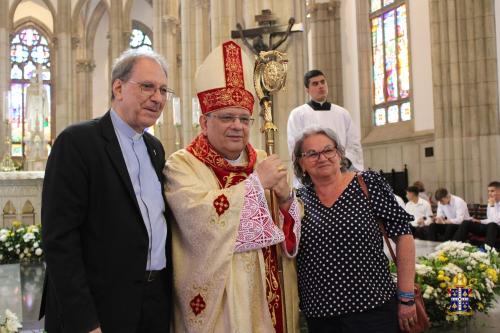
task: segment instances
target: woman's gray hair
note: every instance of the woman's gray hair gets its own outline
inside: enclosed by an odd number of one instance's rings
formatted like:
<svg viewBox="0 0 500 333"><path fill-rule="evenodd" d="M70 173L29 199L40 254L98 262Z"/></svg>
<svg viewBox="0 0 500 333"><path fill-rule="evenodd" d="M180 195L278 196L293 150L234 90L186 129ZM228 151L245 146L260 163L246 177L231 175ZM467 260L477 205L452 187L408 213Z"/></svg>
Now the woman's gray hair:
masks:
<svg viewBox="0 0 500 333"><path fill-rule="evenodd" d="M302 157L302 147L305 139L311 136L320 134L324 135L334 142L336 149L340 155L341 161L341 172L345 172L347 170L346 165L345 150L340 141L338 136L332 129L324 127L308 127L296 141L295 144L292 157L293 161L293 166L295 175L300 181L304 185L308 185L312 183L310 176L305 172L302 169L299 162Z"/></svg>
<svg viewBox="0 0 500 333"><path fill-rule="evenodd" d="M153 51L145 49L129 49L124 52L115 60L112 68L111 79L111 99L114 100L114 94L112 88L113 84L116 80L120 80L124 82L128 81L130 77L135 64L141 58L145 58L150 59L157 62L162 68L166 76L168 77L167 70L167 64L165 58L159 54Z"/></svg>

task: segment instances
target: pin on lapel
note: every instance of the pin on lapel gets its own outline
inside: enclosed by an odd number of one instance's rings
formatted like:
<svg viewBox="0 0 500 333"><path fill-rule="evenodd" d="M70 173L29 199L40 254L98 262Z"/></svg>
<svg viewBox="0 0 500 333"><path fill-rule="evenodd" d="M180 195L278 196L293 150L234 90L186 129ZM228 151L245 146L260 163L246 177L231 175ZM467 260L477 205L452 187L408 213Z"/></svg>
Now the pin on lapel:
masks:
<svg viewBox="0 0 500 333"><path fill-rule="evenodd" d="M153 149L153 152L155 156L157 155L156 151L157 150Z"/></svg>

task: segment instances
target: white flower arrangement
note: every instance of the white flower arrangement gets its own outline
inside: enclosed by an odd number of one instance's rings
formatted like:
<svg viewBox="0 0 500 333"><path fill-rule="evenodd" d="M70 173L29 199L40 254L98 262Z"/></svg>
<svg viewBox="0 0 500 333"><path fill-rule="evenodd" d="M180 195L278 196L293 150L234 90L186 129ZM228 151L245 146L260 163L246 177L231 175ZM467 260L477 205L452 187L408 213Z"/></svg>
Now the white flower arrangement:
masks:
<svg viewBox="0 0 500 333"><path fill-rule="evenodd" d="M22 326L17 317L14 313L7 309L6 311L5 309L5 319L2 321L0 316L0 333L17 333Z"/></svg>
<svg viewBox="0 0 500 333"><path fill-rule="evenodd" d="M499 276L500 272L500 259L497 250L486 245L484 250L466 243L451 241L443 243L436 247L436 251L418 259L416 266L416 282L420 284L422 291L425 305L433 326L462 326L465 322L466 316L447 313L450 305L450 297L447 289L453 288L453 277L462 272L468 280L467 287L472 289L472 294L468 300L472 311L487 313L493 306L496 294L500 294Z"/></svg>
<svg viewBox="0 0 500 333"><path fill-rule="evenodd" d="M11 228L6 228L0 229L0 264L23 262L37 262L43 260L43 250L41 247L41 236L40 227L36 225L24 226L18 221L14 221Z"/></svg>

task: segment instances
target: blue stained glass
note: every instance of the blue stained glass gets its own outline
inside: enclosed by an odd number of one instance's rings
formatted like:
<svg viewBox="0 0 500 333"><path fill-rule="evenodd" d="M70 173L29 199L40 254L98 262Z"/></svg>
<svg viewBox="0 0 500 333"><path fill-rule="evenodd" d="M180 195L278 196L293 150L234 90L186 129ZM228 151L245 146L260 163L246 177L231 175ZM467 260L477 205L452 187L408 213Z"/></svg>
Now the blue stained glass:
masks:
<svg viewBox="0 0 500 333"><path fill-rule="evenodd" d="M39 41L40 37L40 36L37 31L36 31L33 29L25 29L22 33L21 31L21 36L22 42L29 46L31 46L35 44Z"/></svg>
<svg viewBox="0 0 500 333"><path fill-rule="evenodd" d="M399 116L398 107L397 105L393 105L388 108L388 123L394 123L399 121Z"/></svg>
<svg viewBox="0 0 500 333"><path fill-rule="evenodd" d="M26 91L30 79L35 75L36 65L41 65L43 70L41 74L44 81L48 82L51 78L50 71L50 49L46 38L41 35L35 28L26 28L16 33L11 42L11 79L16 81L16 83L11 82L11 98L12 104L9 113L9 117L11 124L11 130L12 152L13 156L23 156L24 152L23 144L24 136L23 129L25 121L24 114ZM51 120L49 115L44 121L44 135L46 140L50 140L51 136L50 131ZM48 102L50 111L50 82L43 85L47 92Z"/></svg>
<svg viewBox="0 0 500 333"><path fill-rule="evenodd" d="M370 9L371 7L371 12L374 12L381 8L381 0L371 0L371 4Z"/></svg>
<svg viewBox="0 0 500 333"><path fill-rule="evenodd" d="M374 99L374 122L376 126L403 121L411 120L411 105L408 99L410 95L410 76L408 35L407 26L407 9L404 3L399 6L394 6L395 0L370 1L371 13L377 11L376 15L370 15L372 39L372 76L374 87L373 91ZM392 101L391 106L384 108L380 106ZM381 39L379 33L383 35Z"/></svg>
<svg viewBox="0 0 500 333"><path fill-rule="evenodd" d="M31 53L31 55L34 61L41 64L48 62L49 58L48 59L49 51L48 47L40 45L34 47Z"/></svg>
<svg viewBox="0 0 500 333"><path fill-rule="evenodd" d="M14 62L20 63L25 62L28 58L29 54L28 47L21 45L17 44L19 45L13 45L11 48L11 61Z"/></svg>
<svg viewBox="0 0 500 333"><path fill-rule="evenodd" d="M385 125L386 123L386 113L384 108L380 108L375 110L375 125L378 126Z"/></svg>
<svg viewBox="0 0 500 333"><path fill-rule="evenodd" d="M17 64L14 64L11 69L11 79L22 79L22 71Z"/></svg>
<svg viewBox="0 0 500 333"><path fill-rule="evenodd" d="M133 49L142 45L144 39L144 35L141 31L137 29L133 29L132 32L131 36L130 45Z"/></svg>
<svg viewBox="0 0 500 333"><path fill-rule="evenodd" d="M401 120L403 121L407 121L411 119L411 109L410 102L406 102L401 105Z"/></svg>
<svg viewBox="0 0 500 333"><path fill-rule="evenodd" d="M43 71L42 76L42 80L48 81L49 79L50 81L50 70L48 69L45 71ZM43 68L46 69L46 67Z"/></svg>
<svg viewBox="0 0 500 333"><path fill-rule="evenodd" d="M27 80L31 79L32 76L36 69L36 66L32 63L34 62L30 61L25 65L24 70L24 79L28 79Z"/></svg>
<svg viewBox="0 0 500 333"><path fill-rule="evenodd" d="M134 49L153 50L151 40L147 34L141 30L137 29L133 29L131 35L130 41L129 44L130 48Z"/></svg>
<svg viewBox="0 0 500 333"><path fill-rule="evenodd" d="M17 143L13 143L11 146L11 155L14 157L22 157L22 144Z"/></svg>

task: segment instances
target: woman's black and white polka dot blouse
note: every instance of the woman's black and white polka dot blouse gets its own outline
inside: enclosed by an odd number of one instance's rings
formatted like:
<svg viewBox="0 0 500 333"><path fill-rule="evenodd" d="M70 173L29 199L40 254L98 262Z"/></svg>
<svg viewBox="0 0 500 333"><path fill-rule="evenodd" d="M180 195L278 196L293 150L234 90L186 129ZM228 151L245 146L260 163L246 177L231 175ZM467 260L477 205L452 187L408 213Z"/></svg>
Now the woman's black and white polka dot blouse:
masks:
<svg viewBox="0 0 500 333"><path fill-rule="evenodd" d="M373 208L361 188L356 176L351 182L332 207L326 207L319 201L312 184L299 189L297 194L305 204L305 214L302 220L302 235L297 259L300 307L306 317L318 318L365 311L383 304L395 296L396 288L388 269L388 260L383 251L383 238L374 216L382 218L389 237L410 234L409 222L414 219L399 206L388 183L377 173L369 171L361 173L367 186Z"/></svg>

